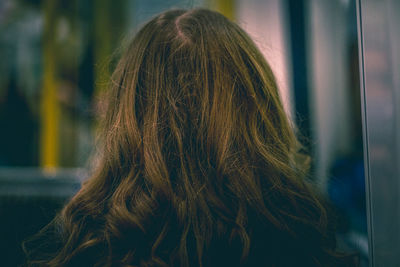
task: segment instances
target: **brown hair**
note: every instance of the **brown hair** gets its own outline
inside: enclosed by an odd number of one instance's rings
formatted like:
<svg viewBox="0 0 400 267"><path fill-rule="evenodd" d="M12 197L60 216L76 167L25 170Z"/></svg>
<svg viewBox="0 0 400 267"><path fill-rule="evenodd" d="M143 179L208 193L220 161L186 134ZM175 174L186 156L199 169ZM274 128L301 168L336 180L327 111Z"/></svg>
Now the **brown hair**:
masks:
<svg viewBox="0 0 400 267"><path fill-rule="evenodd" d="M324 206L305 179L304 164L298 162L299 143L283 109L274 77L270 67L247 34L235 24L216 12L202 9L166 11L148 22L136 35L119 62L112 77L112 82L106 99L107 105L101 128L102 146L98 164L92 176L64 208L57 218L40 235L59 235L59 247L45 257L31 258L30 263L48 266L104 265L131 266L206 265L212 261L211 254L224 248L215 246L217 241L232 248L230 256L244 264L250 260L258 246L279 251L284 257L273 260L274 255L269 254L271 267L287 261L295 252L308 263L315 265L334 265L339 256L334 253L334 242Z"/></svg>

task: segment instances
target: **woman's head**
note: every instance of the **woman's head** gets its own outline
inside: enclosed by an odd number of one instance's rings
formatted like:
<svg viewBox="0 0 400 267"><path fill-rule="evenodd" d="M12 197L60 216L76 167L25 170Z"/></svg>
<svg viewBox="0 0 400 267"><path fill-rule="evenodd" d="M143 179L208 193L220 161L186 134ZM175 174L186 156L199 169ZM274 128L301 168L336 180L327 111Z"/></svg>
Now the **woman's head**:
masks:
<svg viewBox="0 0 400 267"><path fill-rule="evenodd" d="M117 65L106 99L106 112L102 120L100 161L93 175L64 209L56 221L63 229L64 245L49 262L54 265L66 264L89 251L105 251L97 261L135 265L156 264L187 265L194 262L201 265L209 253L211 244L218 238L238 244L242 260L246 259L253 246L257 233L253 226L260 224L288 234L294 238L303 236L302 231L322 246L327 232L325 209L303 179L302 166L295 161L299 145L282 107L274 77L268 64L245 32L220 14L204 9L167 11L151 20L137 33ZM267 237L262 242L275 243Z"/></svg>
<svg viewBox="0 0 400 267"><path fill-rule="evenodd" d="M289 163L289 158L296 150L296 141L281 104L273 74L269 66L254 44L243 30L218 13L207 10L197 9L188 11L180 10L168 11L158 16L145 25L134 38L118 65L112 78L112 84L103 132L106 143L104 157L109 159L112 167L126 161L127 165L118 168L131 166L133 162L141 162L148 177L161 177L159 182L154 181L154 186L169 187L170 171L180 169L185 160L200 161L208 160L219 174L230 173L246 161L251 165L258 165L254 160L258 159L283 172Z"/></svg>

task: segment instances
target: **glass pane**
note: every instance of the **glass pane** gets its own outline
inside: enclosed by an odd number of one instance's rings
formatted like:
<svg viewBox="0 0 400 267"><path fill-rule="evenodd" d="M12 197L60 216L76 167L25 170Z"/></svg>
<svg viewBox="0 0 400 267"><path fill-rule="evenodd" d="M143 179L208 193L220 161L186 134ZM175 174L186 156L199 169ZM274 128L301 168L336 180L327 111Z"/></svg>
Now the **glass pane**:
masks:
<svg viewBox="0 0 400 267"><path fill-rule="evenodd" d="M400 197L399 190L400 186L399 177L400 126L399 122L400 114L399 104L400 98L400 55L399 51L400 43L400 2L391 0L381 1L364 0L359 2L359 20L362 40L361 53L363 57L361 72L363 76L364 85L363 90L363 104L365 151L365 158L367 163L369 202L368 201L371 248L371 253L373 266L397 266L400 261L399 253L400 245L400 237L398 230L400 223Z"/></svg>

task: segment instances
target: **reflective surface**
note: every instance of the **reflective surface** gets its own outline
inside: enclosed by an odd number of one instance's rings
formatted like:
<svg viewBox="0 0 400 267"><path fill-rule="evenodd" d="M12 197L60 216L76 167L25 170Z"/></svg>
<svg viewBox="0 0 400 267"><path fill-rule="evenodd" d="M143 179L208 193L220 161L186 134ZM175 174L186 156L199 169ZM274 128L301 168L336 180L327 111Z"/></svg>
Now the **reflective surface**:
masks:
<svg viewBox="0 0 400 267"><path fill-rule="evenodd" d="M399 105L400 87L399 81L400 67L400 55L399 51L400 43L400 2L395 0L376 1L370 0L360 0L359 5L359 21L361 41L360 52L363 58L361 69L364 84L363 93L364 134L366 166L369 198L368 204L369 214L371 259L372 266L399 266L400 237L399 233L400 219L400 196L399 163L400 109Z"/></svg>

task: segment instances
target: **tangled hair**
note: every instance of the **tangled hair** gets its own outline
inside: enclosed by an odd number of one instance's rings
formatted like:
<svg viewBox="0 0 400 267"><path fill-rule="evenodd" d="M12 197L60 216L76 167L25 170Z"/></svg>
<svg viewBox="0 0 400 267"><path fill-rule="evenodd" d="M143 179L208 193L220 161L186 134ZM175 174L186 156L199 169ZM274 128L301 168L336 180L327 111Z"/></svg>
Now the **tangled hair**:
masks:
<svg viewBox="0 0 400 267"><path fill-rule="evenodd" d="M38 238L25 244L29 264L42 266L220 266L251 265L264 266L338 266L346 258L335 252L334 233L324 204L305 179L305 163L298 160L299 143L283 109L274 77L270 67L252 41L244 31L219 13L203 9L166 11L148 22L136 35L119 62L112 76L112 82L106 99L107 105L101 128L102 145L98 164L92 175L51 224L41 231Z"/></svg>

